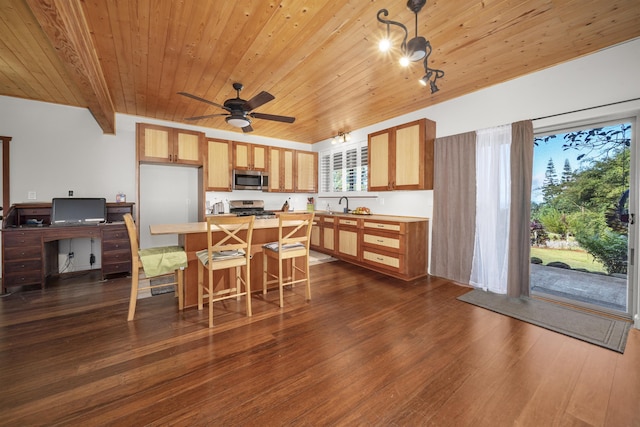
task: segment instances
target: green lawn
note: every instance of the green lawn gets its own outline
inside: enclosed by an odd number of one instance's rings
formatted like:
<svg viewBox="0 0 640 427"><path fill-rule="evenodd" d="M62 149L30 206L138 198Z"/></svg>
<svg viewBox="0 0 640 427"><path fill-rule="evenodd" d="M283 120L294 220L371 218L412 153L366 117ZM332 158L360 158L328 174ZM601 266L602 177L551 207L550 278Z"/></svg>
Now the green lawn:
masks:
<svg viewBox="0 0 640 427"><path fill-rule="evenodd" d="M579 268L594 272L606 272L606 271L601 263L593 259L591 255L581 250L552 249L531 247L531 257L536 257L542 259L544 266L550 262L557 261L563 262L569 265L574 269L578 269Z"/></svg>

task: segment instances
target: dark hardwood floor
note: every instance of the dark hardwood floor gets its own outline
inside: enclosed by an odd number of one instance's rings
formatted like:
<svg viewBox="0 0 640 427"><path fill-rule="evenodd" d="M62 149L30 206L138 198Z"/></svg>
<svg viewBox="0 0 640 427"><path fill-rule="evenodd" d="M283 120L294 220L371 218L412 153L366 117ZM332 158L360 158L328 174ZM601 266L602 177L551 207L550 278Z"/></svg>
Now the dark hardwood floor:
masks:
<svg viewBox="0 0 640 427"><path fill-rule="evenodd" d="M623 355L455 300L469 289L434 277L405 283L341 262L312 265L312 302L304 302L302 285L286 293L285 310L277 307L277 291L253 296L254 317L245 318L242 301L216 305L216 328L208 330L206 314L191 308L179 313L172 293L140 300L134 322L126 322L130 278L101 281L89 274L57 281L44 290L27 290L0 299L0 424L14 426L37 425L236 425L515 426L640 426L640 331L632 329Z"/></svg>

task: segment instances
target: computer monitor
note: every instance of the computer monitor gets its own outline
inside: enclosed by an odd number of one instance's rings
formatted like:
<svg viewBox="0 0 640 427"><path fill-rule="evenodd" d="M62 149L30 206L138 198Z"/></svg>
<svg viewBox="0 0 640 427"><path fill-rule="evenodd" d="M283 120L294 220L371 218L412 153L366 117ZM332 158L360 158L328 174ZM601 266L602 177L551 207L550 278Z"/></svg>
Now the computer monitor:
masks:
<svg viewBox="0 0 640 427"><path fill-rule="evenodd" d="M51 224L54 225L94 224L106 221L107 214L106 209L106 198L52 198Z"/></svg>

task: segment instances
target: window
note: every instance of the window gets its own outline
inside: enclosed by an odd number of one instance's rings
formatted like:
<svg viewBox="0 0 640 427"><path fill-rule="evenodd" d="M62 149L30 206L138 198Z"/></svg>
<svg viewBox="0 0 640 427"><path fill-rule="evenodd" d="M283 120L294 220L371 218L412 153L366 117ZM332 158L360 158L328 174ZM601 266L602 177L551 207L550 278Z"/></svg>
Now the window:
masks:
<svg viewBox="0 0 640 427"><path fill-rule="evenodd" d="M368 185L368 147L366 141L356 143L340 145L331 149L320 153L320 192L327 193L354 192L367 191Z"/></svg>

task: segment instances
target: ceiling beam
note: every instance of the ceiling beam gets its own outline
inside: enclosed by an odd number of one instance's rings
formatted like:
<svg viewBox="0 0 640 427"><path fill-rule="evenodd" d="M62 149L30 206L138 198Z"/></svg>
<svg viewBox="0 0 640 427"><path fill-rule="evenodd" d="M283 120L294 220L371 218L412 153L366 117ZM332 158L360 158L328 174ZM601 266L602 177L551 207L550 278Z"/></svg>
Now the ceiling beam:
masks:
<svg viewBox="0 0 640 427"><path fill-rule="evenodd" d="M105 78L97 56L83 11L80 0L27 0L28 5L79 89L83 96L88 108L105 134L115 134L115 111Z"/></svg>

